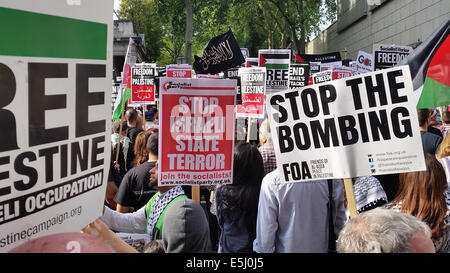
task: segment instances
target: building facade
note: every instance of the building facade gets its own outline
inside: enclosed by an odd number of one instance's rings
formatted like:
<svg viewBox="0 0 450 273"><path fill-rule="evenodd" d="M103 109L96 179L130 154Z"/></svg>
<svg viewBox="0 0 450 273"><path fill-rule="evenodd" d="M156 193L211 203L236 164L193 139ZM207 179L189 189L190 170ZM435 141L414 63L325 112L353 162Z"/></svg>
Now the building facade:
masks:
<svg viewBox="0 0 450 273"><path fill-rule="evenodd" d="M414 47L424 40L436 29L443 23L450 19L450 0L337 0L338 4L338 17L336 21L311 41L307 43L305 50L306 54L320 54L330 52L341 52L342 59L349 59L356 60L359 49L372 54L373 44L386 44L409 45Z"/></svg>

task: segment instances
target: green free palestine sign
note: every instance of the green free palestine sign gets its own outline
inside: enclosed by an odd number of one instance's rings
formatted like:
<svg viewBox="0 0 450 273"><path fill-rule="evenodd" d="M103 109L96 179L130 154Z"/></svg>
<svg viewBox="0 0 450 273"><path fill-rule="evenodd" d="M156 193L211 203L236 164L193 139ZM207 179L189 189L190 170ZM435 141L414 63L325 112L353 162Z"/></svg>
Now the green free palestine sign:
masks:
<svg viewBox="0 0 450 273"><path fill-rule="evenodd" d="M19 10L0 7L0 55L11 56L43 57L66 58L84 59L107 60L107 24L93 22L26 11Z"/></svg>

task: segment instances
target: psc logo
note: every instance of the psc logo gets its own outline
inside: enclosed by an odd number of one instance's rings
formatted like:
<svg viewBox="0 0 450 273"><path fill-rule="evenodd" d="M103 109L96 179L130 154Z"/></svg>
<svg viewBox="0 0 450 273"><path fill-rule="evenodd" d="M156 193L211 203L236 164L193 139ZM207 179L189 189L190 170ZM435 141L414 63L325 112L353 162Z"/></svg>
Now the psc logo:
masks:
<svg viewBox="0 0 450 273"><path fill-rule="evenodd" d="M361 54L358 58L358 62L361 64L362 64L366 66L371 66L372 64L371 65L371 60L368 58L366 58L362 55Z"/></svg>

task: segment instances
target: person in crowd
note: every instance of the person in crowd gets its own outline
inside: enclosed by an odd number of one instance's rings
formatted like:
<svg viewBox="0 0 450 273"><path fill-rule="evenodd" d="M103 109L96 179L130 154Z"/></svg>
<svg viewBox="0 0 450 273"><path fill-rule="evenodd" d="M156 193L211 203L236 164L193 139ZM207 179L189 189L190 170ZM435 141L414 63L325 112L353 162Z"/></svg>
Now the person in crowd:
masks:
<svg viewBox="0 0 450 273"><path fill-rule="evenodd" d="M115 199L117 206L116 211L126 213L139 210L141 207L145 206L150 198L158 191L150 185L150 170L155 167L156 162L158 159L158 133L150 134L141 132L136 139L136 146L138 146L141 142L146 143L146 150L147 152L146 161L127 172L122 181L118 189ZM141 159L139 153L136 157L137 161ZM140 148L136 148L135 152L138 152Z"/></svg>
<svg viewBox="0 0 450 273"><path fill-rule="evenodd" d="M144 253L165 253L163 240L153 240L144 246Z"/></svg>
<svg viewBox="0 0 450 273"><path fill-rule="evenodd" d="M141 165L143 163L148 161L149 156L149 152L147 148L147 141L149 137L152 133L151 131L143 131L138 134L135 140L134 149L134 154L135 154L133 162L131 166L133 167Z"/></svg>
<svg viewBox="0 0 450 273"><path fill-rule="evenodd" d="M276 164L276 160L274 148L273 146L271 133L270 128L269 120L265 119L261 124L259 130L259 141L261 145L258 149L263 159L264 167L264 175L265 175L273 171L277 167Z"/></svg>
<svg viewBox="0 0 450 273"><path fill-rule="evenodd" d="M448 111L446 111L442 113L442 125L440 126L440 130L442 134L445 137L448 133L449 135L450 129L450 112Z"/></svg>
<svg viewBox="0 0 450 273"><path fill-rule="evenodd" d="M185 198L175 201L167 210L164 219L162 234L162 238L164 249L166 253L207 253L211 252L210 232L208 222L203 208L193 200Z"/></svg>
<svg viewBox="0 0 450 273"><path fill-rule="evenodd" d="M450 184L450 138L450 134L446 134L446 135L440 145L437 153L436 156L439 161L442 165L446 174L447 179L447 183ZM450 191L450 185L448 187L448 191Z"/></svg>
<svg viewBox="0 0 450 273"><path fill-rule="evenodd" d="M446 203L446 197L447 183L444 170L434 155L429 154L425 154L426 170L406 173L400 173L400 179L399 190L395 199L385 207L388 208L411 214L428 224L432 232L432 239L437 252L450 252L450 205Z"/></svg>
<svg viewBox="0 0 450 273"><path fill-rule="evenodd" d="M187 198L181 186L158 186L158 161L150 171L149 187L157 187L158 191L147 203L147 204L136 211L131 213L122 213L112 210L105 206L103 215L100 219L107 224L107 226L113 230L120 232L135 233L147 233L152 240L162 239L164 215L168 207L172 205L175 200Z"/></svg>
<svg viewBox="0 0 450 273"><path fill-rule="evenodd" d="M395 197L396 194L398 190L399 180L399 173L395 173L391 174L377 175L372 176L377 179L380 183L383 188L384 192L386 193L387 199L388 202L392 201Z"/></svg>
<svg viewBox="0 0 450 273"><path fill-rule="evenodd" d="M158 113L156 107L151 107L145 114L146 123L146 127L147 129L154 128L159 128Z"/></svg>
<svg viewBox="0 0 450 273"><path fill-rule="evenodd" d="M219 253L251 253L253 242L256 236L256 221L258 210L258 202L261 185L264 174L263 160L257 148L248 143L242 143L235 147L233 167L233 183L228 185L223 185L216 190L216 216L221 230L219 240Z"/></svg>
<svg viewBox="0 0 450 273"><path fill-rule="evenodd" d="M430 120L428 126L427 131L441 137L443 137L442 133L439 128L440 124L438 124L437 120L439 113L439 111L438 110L434 108L435 109L430 109Z"/></svg>
<svg viewBox="0 0 450 273"><path fill-rule="evenodd" d="M340 232L338 237L337 248L337 253L435 253L433 242L431 239L431 231L427 224L423 222L416 217L409 214L381 208L375 208L375 209L361 213L349 220Z"/></svg>
<svg viewBox="0 0 450 273"><path fill-rule="evenodd" d="M203 209L199 204L190 199L180 199L175 201L166 211L164 219L164 228L160 239L154 239L144 246L144 253L211 253L211 247L208 222ZM96 220L81 230L83 232L91 235L103 242L114 252L119 253L138 253L138 251L124 241L118 236L100 219Z"/></svg>
<svg viewBox="0 0 450 273"><path fill-rule="evenodd" d="M436 154L437 149L442 141L442 137L436 135L427 131L430 121L430 113L431 113L430 109L419 109L417 110L419 125L424 153L427 153Z"/></svg>
<svg viewBox="0 0 450 273"><path fill-rule="evenodd" d="M127 161L127 165L128 169L131 169L132 162L134 161L134 148L135 140L138 134L143 131L142 126L140 127L137 126L138 119L139 115L137 111L133 108L131 108L127 110L125 115L127 119L128 130L127 135L130 140L130 144L131 144L129 149Z"/></svg>
<svg viewBox="0 0 450 273"><path fill-rule="evenodd" d="M377 178L370 176L363 176L361 177L357 177L352 179L353 183L353 188L356 205L357 212L360 213L370 210L383 205L388 202L387 196L383 188Z"/></svg>
<svg viewBox="0 0 450 273"><path fill-rule="evenodd" d="M260 193L258 209L256 237L253 248L256 252L272 253L270 252L295 253L305 252L312 253L326 253L329 249L329 234L333 232L336 239L346 220L344 204L344 193L342 180L332 180L332 201L329 197L329 186L327 180L311 181L299 183L286 183L281 180L278 169L276 169L265 176L262 182ZM334 229L329 230L330 211L327 205L331 202Z"/></svg>
<svg viewBox="0 0 450 273"><path fill-rule="evenodd" d="M127 165L128 154L130 145L130 140L127 136L128 128L127 121L122 121L120 122L115 122L113 126L113 133L111 136L111 141L112 149L113 153L111 159L113 163L116 159L116 156L118 144L119 139L120 139L119 152L117 159L116 165L118 165L118 169L122 178L128 170ZM121 132L120 129L120 125L122 122L122 127ZM120 132L120 137L119 136L119 130Z"/></svg>

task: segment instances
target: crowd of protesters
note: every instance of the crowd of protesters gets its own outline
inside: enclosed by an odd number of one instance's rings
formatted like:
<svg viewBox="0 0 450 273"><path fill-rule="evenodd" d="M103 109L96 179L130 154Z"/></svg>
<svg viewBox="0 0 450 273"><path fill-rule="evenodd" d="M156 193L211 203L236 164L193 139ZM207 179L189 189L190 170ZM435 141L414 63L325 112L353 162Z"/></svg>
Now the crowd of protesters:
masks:
<svg viewBox="0 0 450 273"><path fill-rule="evenodd" d="M198 203L191 200L190 187L172 186L158 187L158 112L156 108L148 108L144 114L138 110L131 108L126 111L126 121L114 124L111 137L113 154L103 216L85 228L82 232L93 234L109 244L116 252L138 252L132 247L126 245L114 232L144 233L149 235L150 241L142 251L147 253L190 252L226 253L309 252L316 253L331 252L450 252L450 133L450 112L440 112L435 109L418 109L418 118L426 166L426 170L385 176L368 176L352 178L357 214L351 220L342 180L326 180L298 183L282 183L277 168L269 122L265 120L258 125L259 140L245 141L245 128L236 127L233 169L233 184L202 188L202 202ZM143 126L143 115L147 126Z"/></svg>

